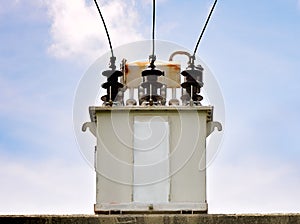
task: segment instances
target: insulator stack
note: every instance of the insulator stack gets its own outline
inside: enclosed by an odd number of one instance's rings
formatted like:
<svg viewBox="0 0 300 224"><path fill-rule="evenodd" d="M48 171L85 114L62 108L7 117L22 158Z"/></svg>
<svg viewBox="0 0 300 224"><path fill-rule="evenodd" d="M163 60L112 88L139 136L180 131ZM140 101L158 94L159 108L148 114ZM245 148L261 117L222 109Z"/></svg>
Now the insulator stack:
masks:
<svg viewBox="0 0 300 224"><path fill-rule="evenodd" d="M164 89L162 92L163 83L159 82L158 81L158 77L164 75L164 72L160 70L154 69L156 68L150 68L152 69L147 69L142 72L143 81L141 84L139 92L140 97L139 101L140 105L144 104L155 105L164 104L165 102L165 97L160 93L165 93Z"/></svg>
<svg viewBox="0 0 300 224"><path fill-rule="evenodd" d="M118 99L119 92L120 92L124 85L118 82L118 78L124 75L123 74L120 70L115 70L116 66L115 65L115 57L111 57L111 64L110 66L111 70L107 70L103 72L102 73L103 76L107 77L107 82L106 82L102 84L102 88L103 88L107 90L107 95L102 96L101 99L105 103L103 104L108 105L112 106L114 104L120 104L122 100L123 99Z"/></svg>
<svg viewBox="0 0 300 224"><path fill-rule="evenodd" d="M190 69L182 71L181 73L185 78L185 82L182 83L181 86L185 90L186 94L183 94L181 98L184 105L190 104L201 105L200 101L204 98L200 95L201 88L203 87L203 69L201 65L200 65L192 69Z"/></svg>

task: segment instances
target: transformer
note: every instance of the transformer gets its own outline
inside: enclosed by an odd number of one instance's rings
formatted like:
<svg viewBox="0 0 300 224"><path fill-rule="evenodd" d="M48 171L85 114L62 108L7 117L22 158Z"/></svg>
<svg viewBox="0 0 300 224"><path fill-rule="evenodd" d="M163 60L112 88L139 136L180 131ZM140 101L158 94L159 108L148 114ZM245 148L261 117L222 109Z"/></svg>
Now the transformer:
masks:
<svg viewBox="0 0 300 224"><path fill-rule="evenodd" d="M137 213L207 213L208 208L206 190L206 165L206 139L216 128L221 132L222 124L213 120L213 106L209 105L205 106L200 103L203 97L199 95L203 84L203 68L199 66L190 66L182 72L180 62L166 61L157 61L154 66L145 61L128 62L123 60L119 71L110 72L115 75L112 82L108 80L109 84L104 84L103 88L110 92L102 98L104 102L102 106L89 106L89 112L91 121L84 123L82 128L84 132L88 128L98 141L95 150L96 190L96 202L94 209L96 214ZM177 97L177 94L181 88L181 98ZM167 94L172 94L167 102Z"/></svg>

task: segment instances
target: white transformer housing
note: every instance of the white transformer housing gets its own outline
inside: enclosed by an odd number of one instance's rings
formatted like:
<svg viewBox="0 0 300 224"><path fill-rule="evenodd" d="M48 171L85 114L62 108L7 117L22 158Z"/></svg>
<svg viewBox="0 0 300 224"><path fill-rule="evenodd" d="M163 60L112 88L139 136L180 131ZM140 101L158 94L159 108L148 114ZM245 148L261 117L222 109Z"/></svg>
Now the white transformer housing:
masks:
<svg viewBox="0 0 300 224"><path fill-rule="evenodd" d="M206 213L208 208L207 204L206 187L206 139L213 131L216 126L220 132L222 128L220 122L213 122L213 106L132 106L114 107L100 106L89 108L91 122L84 123L83 130L85 130L88 126L97 139L97 144L95 154L96 180L96 196L95 213L104 213L108 214L117 213L152 212Z"/></svg>

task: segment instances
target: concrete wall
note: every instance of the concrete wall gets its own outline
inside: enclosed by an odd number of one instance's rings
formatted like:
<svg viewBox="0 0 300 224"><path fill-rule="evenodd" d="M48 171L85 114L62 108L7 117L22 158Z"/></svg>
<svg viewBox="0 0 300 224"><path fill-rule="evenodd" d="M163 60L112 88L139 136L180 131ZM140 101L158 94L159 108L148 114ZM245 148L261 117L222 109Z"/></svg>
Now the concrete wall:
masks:
<svg viewBox="0 0 300 224"><path fill-rule="evenodd" d="M88 216L82 215L69 215L65 216L51 215L20 216L0 216L0 224L60 224L58 223L67 224L232 224L236 223L243 224L295 224L300 223L300 214L289 214L267 215L205 215L199 214L187 215L183 214L169 215L164 214L160 215L150 215L92 215Z"/></svg>

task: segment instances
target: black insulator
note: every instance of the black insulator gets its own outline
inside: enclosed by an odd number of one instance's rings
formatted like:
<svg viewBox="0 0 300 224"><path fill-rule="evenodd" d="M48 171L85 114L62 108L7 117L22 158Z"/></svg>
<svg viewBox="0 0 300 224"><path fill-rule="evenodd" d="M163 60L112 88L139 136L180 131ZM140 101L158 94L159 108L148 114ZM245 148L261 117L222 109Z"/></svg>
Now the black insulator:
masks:
<svg viewBox="0 0 300 224"><path fill-rule="evenodd" d="M124 85L118 82L118 77L123 76L123 74L121 71L115 70L107 70L102 73L103 76L107 77L107 82L106 82L102 84L102 88L106 89L107 91L107 95L102 96L101 99L102 100L107 104L112 105L113 102L115 101L119 91L121 87L122 89Z"/></svg>
<svg viewBox="0 0 300 224"><path fill-rule="evenodd" d="M142 70L142 74L143 78L145 76L155 76L159 77L157 76L162 76L164 75L163 71L155 69L147 69L143 71Z"/></svg>
<svg viewBox="0 0 300 224"><path fill-rule="evenodd" d="M163 98L158 92L162 88L163 84L159 82L158 81L158 77L164 75L164 72L160 70L158 70L154 68L149 68L151 69L147 69L142 72L143 82L141 85L142 88L145 89L145 93L140 99L140 103L147 102L151 105L156 104L164 99Z"/></svg>
<svg viewBox="0 0 300 224"><path fill-rule="evenodd" d="M191 69L182 71L181 73L185 78L186 79L184 83L180 84L183 89L186 89L187 95L182 96L182 100L185 101L189 101L191 100L198 104L200 104L200 101L204 98L200 95L198 94L200 93L202 86L203 88L203 68L201 67L197 67L197 69Z"/></svg>

